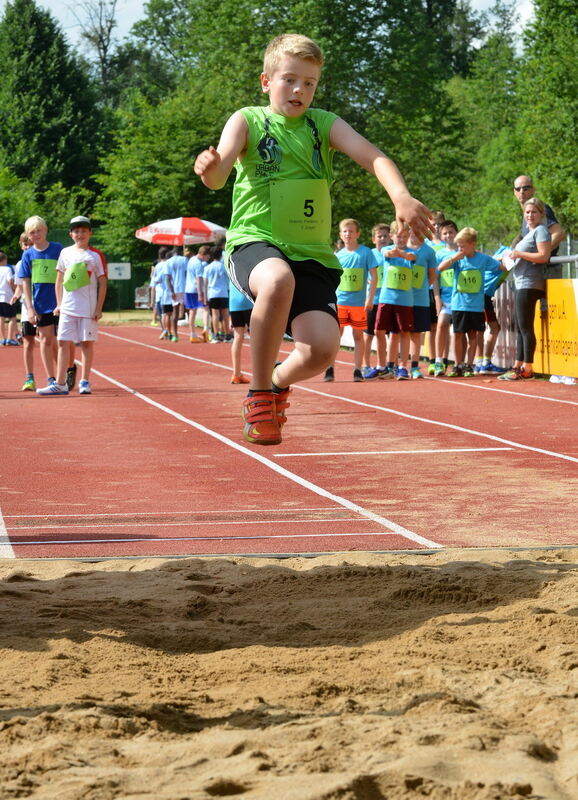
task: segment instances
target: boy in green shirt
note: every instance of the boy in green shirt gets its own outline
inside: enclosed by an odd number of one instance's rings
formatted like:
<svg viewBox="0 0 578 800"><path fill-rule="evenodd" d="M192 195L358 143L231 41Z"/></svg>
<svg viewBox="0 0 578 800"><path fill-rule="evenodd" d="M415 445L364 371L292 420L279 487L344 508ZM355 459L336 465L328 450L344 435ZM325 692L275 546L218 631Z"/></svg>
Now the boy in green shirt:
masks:
<svg viewBox="0 0 578 800"><path fill-rule="evenodd" d="M319 80L324 56L315 42L299 34L284 34L273 39L266 49L261 84L263 92L269 95L270 106L244 108L234 113L225 124L218 147L201 152L195 162L194 171L210 189L222 189L235 165L237 173L233 195L232 221L227 236L228 269L232 283L254 302L251 325L252 387L243 405L244 437L250 443L266 445L280 444L291 384L317 375L333 362L340 342L335 293L340 277L340 265L331 247L331 205L329 188L333 178L332 153L339 149L376 177L394 202L398 221L409 224L422 237L432 231L428 208L411 196L395 163L341 119L329 112L310 108ZM284 331L290 331L296 346L283 363L274 367Z"/></svg>

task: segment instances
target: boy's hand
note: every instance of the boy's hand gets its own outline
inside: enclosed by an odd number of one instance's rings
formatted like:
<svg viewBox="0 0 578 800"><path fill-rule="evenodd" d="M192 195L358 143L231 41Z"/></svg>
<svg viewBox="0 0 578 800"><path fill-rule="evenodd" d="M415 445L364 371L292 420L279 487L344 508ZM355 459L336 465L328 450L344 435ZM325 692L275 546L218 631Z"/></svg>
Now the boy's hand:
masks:
<svg viewBox="0 0 578 800"><path fill-rule="evenodd" d="M97 321L102 317L102 311L96 310L94 316L93 314L93 318L96 322Z"/></svg>
<svg viewBox="0 0 578 800"><path fill-rule="evenodd" d="M210 146L209 149L202 151L196 158L194 166L194 171L198 176L202 176L220 165L221 161L221 156L213 146Z"/></svg>
<svg viewBox="0 0 578 800"><path fill-rule="evenodd" d="M56 316L59 316L60 314L60 307L58 306L53 310L53 314Z"/></svg>
<svg viewBox="0 0 578 800"><path fill-rule="evenodd" d="M395 201L396 219L399 230L403 229L403 224L407 223L415 235L422 238L429 238L430 234L435 234L435 230L431 216L430 210L422 203L408 194L407 196L403 196Z"/></svg>

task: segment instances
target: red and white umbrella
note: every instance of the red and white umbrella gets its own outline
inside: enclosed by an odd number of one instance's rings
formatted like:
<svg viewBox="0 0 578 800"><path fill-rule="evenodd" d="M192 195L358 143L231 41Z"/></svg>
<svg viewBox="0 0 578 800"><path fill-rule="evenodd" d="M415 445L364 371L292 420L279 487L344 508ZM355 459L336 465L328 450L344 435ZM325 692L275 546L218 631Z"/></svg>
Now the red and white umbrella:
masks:
<svg viewBox="0 0 578 800"><path fill-rule="evenodd" d="M173 219L165 220L156 222L139 229L135 233L135 237L151 243L178 246L176 245L203 243L213 241L220 236L226 234L226 229L214 223L195 217L181 217Z"/></svg>

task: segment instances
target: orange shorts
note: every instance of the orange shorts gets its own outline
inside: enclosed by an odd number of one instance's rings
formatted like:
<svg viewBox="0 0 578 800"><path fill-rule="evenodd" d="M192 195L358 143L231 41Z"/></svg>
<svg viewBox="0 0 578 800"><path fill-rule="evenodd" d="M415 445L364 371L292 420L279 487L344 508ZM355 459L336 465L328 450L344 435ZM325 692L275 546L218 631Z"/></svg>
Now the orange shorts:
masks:
<svg viewBox="0 0 578 800"><path fill-rule="evenodd" d="M349 325L353 328L364 330L366 328L367 316L366 311L364 307L356 307L338 305L337 308L339 325L342 327Z"/></svg>

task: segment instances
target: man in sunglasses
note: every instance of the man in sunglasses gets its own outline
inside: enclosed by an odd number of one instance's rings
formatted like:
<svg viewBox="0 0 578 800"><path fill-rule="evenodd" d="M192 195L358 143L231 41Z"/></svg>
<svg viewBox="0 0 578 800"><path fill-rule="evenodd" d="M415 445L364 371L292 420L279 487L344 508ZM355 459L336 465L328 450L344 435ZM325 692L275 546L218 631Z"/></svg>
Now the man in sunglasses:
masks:
<svg viewBox="0 0 578 800"><path fill-rule="evenodd" d="M558 246L565 236L565 232L559 223L552 209L549 205L545 204L545 224L549 231L552 237L552 256L557 255ZM530 177L526 175L520 175L515 180L513 186L514 194L523 210L525 204L530 198L538 196L536 190ZM525 219L522 220L522 230L520 239L528 233L528 228Z"/></svg>

